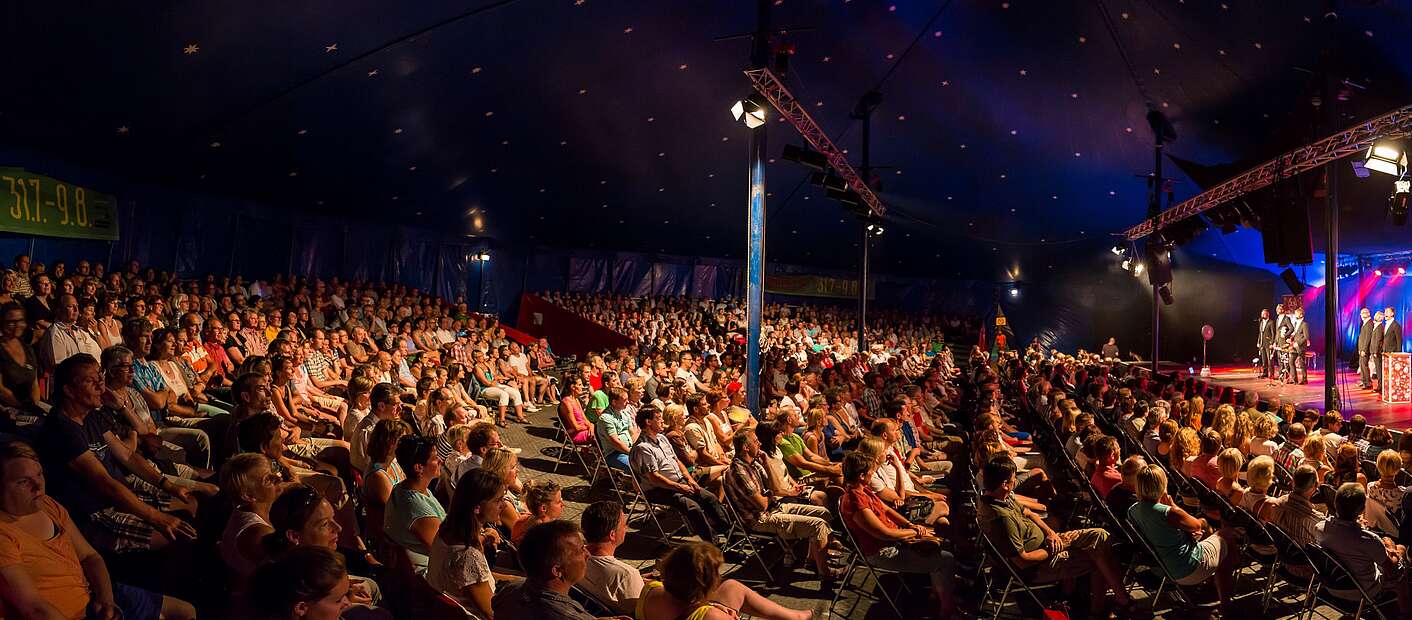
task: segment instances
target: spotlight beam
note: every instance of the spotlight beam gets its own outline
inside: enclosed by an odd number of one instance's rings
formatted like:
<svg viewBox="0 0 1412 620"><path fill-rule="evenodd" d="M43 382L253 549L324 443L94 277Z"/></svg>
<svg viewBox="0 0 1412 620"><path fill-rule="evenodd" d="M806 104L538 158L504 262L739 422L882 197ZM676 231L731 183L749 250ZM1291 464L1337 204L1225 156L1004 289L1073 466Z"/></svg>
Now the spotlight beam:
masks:
<svg viewBox="0 0 1412 620"><path fill-rule="evenodd" d="M1412 132L1412 105L1408 105L1284 154L1211 188L1124 231L1123 236L1130 240L1140 239L1171 224L1216 207L1268 186L1282 179L1292 177L1330 162L1352 155L1365 152L1379 140L1405 137Z"/></svg>
<svg viewBox="0 0 1412 620"><path fill-rule="evenodd" d="M835 173L846 181L849 188L856 192L872 215L881 216L887 211L880 199L850 164L842 152L812 118L807 111L768 68L758 68L744 71L758 93L765 97L776 110L795 128L814 150L824 154L827 158Z"/></svg>

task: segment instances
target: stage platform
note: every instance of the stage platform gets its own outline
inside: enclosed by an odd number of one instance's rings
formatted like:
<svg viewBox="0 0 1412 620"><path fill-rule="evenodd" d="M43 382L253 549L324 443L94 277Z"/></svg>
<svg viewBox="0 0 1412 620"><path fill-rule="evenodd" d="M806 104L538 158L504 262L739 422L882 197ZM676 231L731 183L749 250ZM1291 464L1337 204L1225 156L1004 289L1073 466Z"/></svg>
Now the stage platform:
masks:
<svg viewBox="0 0 1412 620"><path fill-rule="evenodd" d="M1299 409L1312 408L1323 410L1323 394L1325 375L1324 370L1309 370L1308 385L1287 385L1273 384L1258 376L1258 371L1249 366L1230 365L1226 366L1212 366L1211 383L1244 391L1256 391L1264 399L1279 397L1282 402L1294 402ZM1397 430L1402 430L1412 427L1412 404L1386 404L1381 402L1377 393L1357 388L1359 378L1356 371L1340 370L1339 375L1339 385L1344 418L1360 413L1372 424L1381 424ZM1163 373L1178 370L1185 372L1189 366L1163 362L1160 367Z"/></svg>

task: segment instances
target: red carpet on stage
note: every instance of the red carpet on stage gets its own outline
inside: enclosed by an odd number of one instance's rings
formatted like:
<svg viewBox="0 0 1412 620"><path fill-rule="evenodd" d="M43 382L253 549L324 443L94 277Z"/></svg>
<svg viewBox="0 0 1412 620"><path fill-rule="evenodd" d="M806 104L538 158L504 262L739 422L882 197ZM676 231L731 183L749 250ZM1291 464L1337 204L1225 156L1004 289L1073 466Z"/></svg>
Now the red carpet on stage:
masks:
<svg viewBox="0 0 1412 620"><path fill-rule="evenodd" d="M1299 409L1310 408L1323 409L1324 401L1323 395L1325 376L1324 370L1310 370L1307 385L1272 383L1259 377L1257 370L1247 365L1228 365L1224 366L1212 366L1212 375L1209 380L1213 384L1232 387L1242 391L1257 391L1263 399L1279 398L1283 402L1294 402ZM1383 404L1376 393L1358 388L1359 377L1356 371L1342 370L1339 374L1338 385L1344 418L1357 414L1365 416L1370 424L1381 424L1400 431L1412 426L1412 404ZM1177 369L1177 365L1163 363L1164 372Z"/></svg>

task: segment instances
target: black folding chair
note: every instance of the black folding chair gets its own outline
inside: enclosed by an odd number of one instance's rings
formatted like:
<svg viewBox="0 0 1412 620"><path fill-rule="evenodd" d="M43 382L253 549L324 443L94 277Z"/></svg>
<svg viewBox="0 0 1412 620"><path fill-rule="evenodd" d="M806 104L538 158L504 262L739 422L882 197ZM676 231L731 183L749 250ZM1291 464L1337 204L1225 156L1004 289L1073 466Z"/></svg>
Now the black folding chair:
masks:
<svg viewBox="0 0 1412 620"><path fill-rule="evenodd" d="M1203 596L1198 598L1194 594L1197 588L1178 584L1161 561L1159 556L1130 514L1127 518L1131 529L1135 535L1136 541L1147 554L1151 561L1152 567L1161 579L1157 590L1153 596L1153 608L1155 609L1163 591L1170 585L1176 602L1180 606L1206 611L1217 608L1220 604L1219 597Z"/></svg>
<svg viewBox="0 0 1412 620"><path fill-rule="evenodd" d="M999 598L995 600L996 606L992 620L998 619L1004 608L1014 587L1018 585L1040 609L1046 608L1046 604L1039 596L1040 591L1057 589L1058 582L1030 583L1021 570L1014 566L1009 559L1002 555L987 532L982 530L981 537L984 542L988 558L992 567L1004 567L1006 581ZM983 614L987 603L992 600L993 582L992 587L988 587L978 607Z"/></svg>
<svg viewBox="0 0 1412 620"><path fill-rule="evenodd" d="M839 507L836 503L829 507L842 525L841 534L848 547L849 559L830 603L829 612L834 613L844 589L852 589L858 594L848 612L838 617L851 618L858 603L865 597L875 602L880 598L888 604L896 618L903 617L892 595L888 593L880 578L884 574L898 575L901 580L901 573L874 567L862 553L851 531L850 524L842 517ZM876 583L876 594L864 592L869 577ZM862 581L855 586L852 581L854 574L859 571L865 573ZM904 578L902 584L903 590L908 591Z"/></svg>
<svg viewBox="0 0 1412 620"><path fill-rule="evenodd" d="M1308 543L1304 548L1319 582L1319 588L1311 598L1309 610L1311 614L1316 603L1321 601L1347 613L1353 613L1353 620L1359 620L1365 609L1369 609L1381 620L1389 618L1383 608L1390 604L1396 604L1396 595L1390 588L1382 590L1378 595L1374 596L1360 583L1337 557L1326 549L1316 543ZM1357 599L1350 598L1347 593L1357 592ZM1327 597L1321 597L1319 593L1327 593Z"/></svg>
<svg viewBox="0 0 1412 620"><path fill-rule="evenodd" d="M1265 529L1276 551L1276 563L1272 571L1286 583L1296 586L1303 584L1303 602L1300 614L1302 617L1306 610L1312 606L1312 594L1316 575L1305 551L1286 531L1272 523L1267 523ZM1262 611L1267 611L1275 588L1271 587L1266 588L1262 601Z"/></svg>

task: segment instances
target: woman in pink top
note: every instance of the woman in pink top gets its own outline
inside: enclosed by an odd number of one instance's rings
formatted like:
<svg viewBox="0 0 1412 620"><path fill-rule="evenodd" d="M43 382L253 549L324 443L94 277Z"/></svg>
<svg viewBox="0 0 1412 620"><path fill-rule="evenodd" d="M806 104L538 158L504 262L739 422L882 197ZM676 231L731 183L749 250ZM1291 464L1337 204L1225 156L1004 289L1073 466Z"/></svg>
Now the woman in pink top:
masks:
<svg viewBox="0 0 1412 620"><path fill-rule="evenodd" d="M576 378L571 382L569 392L562 397L558 409L559 418L565 430L570 436L575 444L586 445L594 436L594 427L585 416L580 398L584 390L583 379Z"/></svg>

